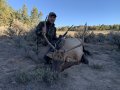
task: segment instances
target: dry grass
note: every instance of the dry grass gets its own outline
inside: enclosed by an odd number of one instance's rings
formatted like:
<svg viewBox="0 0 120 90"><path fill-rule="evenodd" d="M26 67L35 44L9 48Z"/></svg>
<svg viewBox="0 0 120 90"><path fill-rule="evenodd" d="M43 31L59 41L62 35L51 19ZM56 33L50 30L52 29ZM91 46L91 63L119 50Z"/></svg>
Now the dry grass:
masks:
<svg viewBox="0 0 120 90"><path fill-rule="evenodd" d="M112 32L111 31L108 35L108 39L111 44L113 45L117 45L120 50L120 33Z"/></svg>
<svg viewBox="0 0 120 90"><path fill-rule="evenodd" d="M25 25L21 22L17 20L14 20L12 26L11 27L5 26L0 27L0 36L5 35L9 35L7 34L11 32L8 30L12 29L14 31L11 31L17 35L21 33L29 32L30 28L29 26Z"/></svg>
<svg viewBox="0 0 120 90"><path fill-rule="evenodd" d="M103 34L107 34L111 32L112 31L114 30L101 30L103 31L98 30L94 30L93 33L97 35L98 34L102 33ZM77 32L78 34L78 31L69 31L67 35L69 35L73 37L74 37ZM66 32L64 31L57 31L57 35L60 36L58 35L62 35ZM116 32L120 32L118 31L113 31ZM91 30L90 33L92 32Z"/></svg>
<svg viewBox="0 0 120 90"><path fill-rule="evenodd" d="M0 36L4 35L4 33L7 29L9 27L5 26L1 26L3 27L0 27Z"/></svg>
<svg viewBox="0 0 120 90"><path fill-rule="evenodd" d="M8 37L10 42L12 42L12 44L16 47L20 49L23 49L24 57L27 59L31 59L36 61L37 60L36 56L37 58L36 54L37 50L36 52L36 39L35 30L33 29L26 28L28 27L26 26L22 23L18 21L14 21L14 24L13 22L12 27L6 28L6 29L6 30L3 30L4 32L3 36L4 35ZM4 29L5 29L5 28L2 28Z"/></svg>

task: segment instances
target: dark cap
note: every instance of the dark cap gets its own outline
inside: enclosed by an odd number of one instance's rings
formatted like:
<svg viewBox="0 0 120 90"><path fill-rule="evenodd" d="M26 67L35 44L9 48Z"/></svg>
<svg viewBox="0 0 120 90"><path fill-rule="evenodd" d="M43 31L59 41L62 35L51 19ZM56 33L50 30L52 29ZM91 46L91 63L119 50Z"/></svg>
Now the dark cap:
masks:
<svg viewBox="0 0 120 90"><path fill-rule="evenodd" d="M49 15L49 16L53 16L57 17L55 13L54 12L50 12Z"/></svg>

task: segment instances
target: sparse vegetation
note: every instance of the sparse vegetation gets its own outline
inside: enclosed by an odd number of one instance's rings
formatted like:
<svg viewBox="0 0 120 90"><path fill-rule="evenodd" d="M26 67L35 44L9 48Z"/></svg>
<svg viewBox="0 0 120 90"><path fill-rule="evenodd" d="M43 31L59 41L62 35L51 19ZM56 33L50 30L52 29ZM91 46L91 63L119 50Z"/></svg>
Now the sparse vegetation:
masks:
<svg viewBox="0 0 120 90"><path fill-rule="evenodd" d="M59 80L60 76L58 72L54 71L53 72L50 68L46 67L48 68L40 67L42 68L38 68L30 72L21 72L17 73L15 79L17 83L26 84L31 81L39 82L43 82L49 85L54 84L55 84L56 81Z"/></svg>
<svg viewBox="0 0 120 90"><path fill-rule="evenodd" d="M109 42L113 45L117 45L120 50L120 32L116 33L112 32L108 34L108 38Z"/></svg>
<svg viewBox="0 0 120 90"><path fill-rule="evenodd" d="M104 69L103 65L95 64L94 64L90 66L92 69L99 70L103 70Z"/></svg>
<svg viewBox="0 0 120 90"><path fill-rule="evenodd" d="M102 25L98 25L88 26L88 30L97 30L98 31L109 30L107 31L111 30L115 31L115 30L119 31L120 29L120 25L118 24L111 25L107 25L101 24ZM73 29L69 30L72 31L80 31L84 29L84 25L80 25L78 26L74 26ZM60 27L59 26L58 31L66 31L69 27L70 26L65 26L64 27Z"/></svg>
<svg viewBox="0 0 120 90"><path fill-rule="evenodd" d="M52 70L49 68L39 68L35 70L32 74L33 78L37 81L42 81L48 84L53 84L57 79L58 81L59 77L58 72L54 71L50 71Z"/></svg>
<svg viewBox="0 0 120 90"><path fill-rule="evenodd" d="M120 50L120 32L113 32L113 31L107 34L101 34L103 33L95 34L93 31L89 33L88 31L85 35L85 42L90 43L103 42L101 43L107 42L113 45L119 46L118 47ZM75 37L80 38L82 38L82 35L81 30L80 32L75 34ZM69 37L73 37L71 36L69 35Z"/></svg>
<svg viewBox="0 0 120 90"><path fill-rule="evenodd" d="M19 72L18 74L17 72L15 79L17 83L23 84L27 84L30 80L31 79L28 73L24 72Z"/></svg>

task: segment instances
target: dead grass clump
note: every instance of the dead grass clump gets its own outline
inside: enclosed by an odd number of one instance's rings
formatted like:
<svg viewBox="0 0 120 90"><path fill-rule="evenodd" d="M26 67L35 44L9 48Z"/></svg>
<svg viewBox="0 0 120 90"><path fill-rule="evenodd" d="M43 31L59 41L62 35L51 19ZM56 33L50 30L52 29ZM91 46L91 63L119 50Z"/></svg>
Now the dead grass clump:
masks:
<svg viewBox="0 0 120 90"><path fill-rule="evenodd" d="M101 42L105 42L107 39L106 35L101 33L97 34L96 35L93 31L91 32L87 31L85 34L84 39L86 43L94 43ZM81 31L75 34L76 39L77 38L82 38L83 32Z"/></svg>
<svg viewBox="0 0 120 90"><path fill-rule="evenodd" d="M110 32L108 35L108 39L110 43L110 44L118 46L119 50L120 48L120 32L116 33L114 32Z"/></svg>
<svg viewBox="0 0 120 90"><path fill-rule="evenodd" d="M11 37L23 35L30 30L29 29L27 26L26 26L21 22L17 20L14 20L12 26L10 27L8 27L8 29L4 31L4 34L9 37Z"/></svg>

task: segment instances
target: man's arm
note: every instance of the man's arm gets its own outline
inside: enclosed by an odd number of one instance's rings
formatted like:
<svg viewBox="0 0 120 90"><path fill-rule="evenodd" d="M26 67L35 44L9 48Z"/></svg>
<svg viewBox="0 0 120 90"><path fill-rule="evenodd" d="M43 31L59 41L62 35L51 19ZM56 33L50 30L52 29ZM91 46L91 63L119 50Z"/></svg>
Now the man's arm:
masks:
<svg viewBox="0 0 120 90"><path fill-rule="evenodd" d="M42 29L44 26L44 22L41 22L37 25L36 30L36 35L41 36L42 34Z"/></svg>

